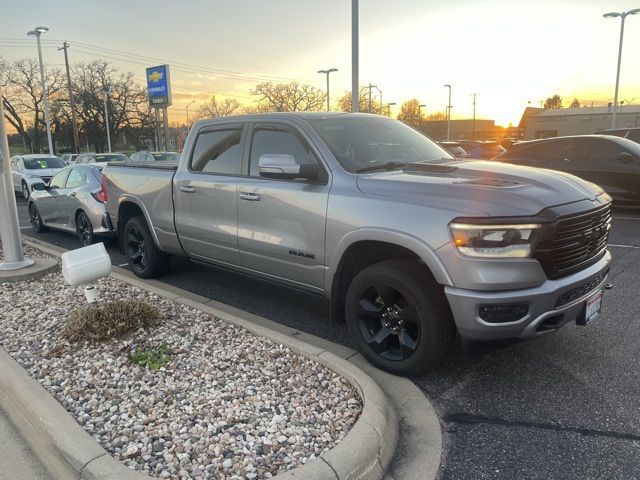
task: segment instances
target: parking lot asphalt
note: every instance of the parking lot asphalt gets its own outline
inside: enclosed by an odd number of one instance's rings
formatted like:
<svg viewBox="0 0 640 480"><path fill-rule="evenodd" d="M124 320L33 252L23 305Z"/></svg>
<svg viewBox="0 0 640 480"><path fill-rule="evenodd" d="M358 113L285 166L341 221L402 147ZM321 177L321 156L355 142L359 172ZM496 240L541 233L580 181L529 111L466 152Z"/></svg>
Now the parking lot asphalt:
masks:
<svg viewBox="0 0 640 480"><path fill-rule="evenodd" d="M443 425L444 445L439 478L444 479L627 479L640 478L640 302L640 212L615 211L609 246L615 258L610 278L614 288L605 292L602 315L588 327L566 326L557 333L532 341L513 344L467 344L459 354L436 370L412 379L434 404ZM321 298L220 269L207 267L184 260L175 260L170 273L161 281L345 345L350 344L345 326L333 327L328 322L329 303ZM37 235L29 227L25 201L18 199L22 233L67 248L76 248L80 245L74 235L50 231ZM113 244L107 245L113 264L126 263Z"/></svg>

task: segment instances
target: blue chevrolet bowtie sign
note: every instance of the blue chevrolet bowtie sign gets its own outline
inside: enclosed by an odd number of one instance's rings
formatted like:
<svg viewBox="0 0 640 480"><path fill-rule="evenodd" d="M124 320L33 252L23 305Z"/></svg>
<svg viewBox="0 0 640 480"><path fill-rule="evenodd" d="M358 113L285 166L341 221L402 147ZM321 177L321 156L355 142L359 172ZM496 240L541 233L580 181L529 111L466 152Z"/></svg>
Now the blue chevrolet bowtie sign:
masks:
<svg viewBox="0 0 640 480"><path fill-rule="evenodd" d="M158 66L152 67L146 69L146 75L148 91L149 102L152 107L163 108L171 105L171 91L169 69L169 65L162 65Z"/></svg>

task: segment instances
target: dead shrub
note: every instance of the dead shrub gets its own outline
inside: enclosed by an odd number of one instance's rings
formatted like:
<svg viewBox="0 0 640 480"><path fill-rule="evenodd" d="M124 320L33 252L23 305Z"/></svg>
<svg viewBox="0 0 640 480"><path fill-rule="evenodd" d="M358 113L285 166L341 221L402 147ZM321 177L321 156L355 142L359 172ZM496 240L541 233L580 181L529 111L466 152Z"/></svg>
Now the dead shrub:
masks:
<svg viewBox="0 0 640 480"><path fill-rule="evenodd" d="M85 340L96 341L103 341L118 337L142 327L148 328L157 322L160 317L160 311L155 307L144 302L136 300L125 300L101 303L95 306L83 307L72 312L61 334L64 339L77 342Z"/></svg>

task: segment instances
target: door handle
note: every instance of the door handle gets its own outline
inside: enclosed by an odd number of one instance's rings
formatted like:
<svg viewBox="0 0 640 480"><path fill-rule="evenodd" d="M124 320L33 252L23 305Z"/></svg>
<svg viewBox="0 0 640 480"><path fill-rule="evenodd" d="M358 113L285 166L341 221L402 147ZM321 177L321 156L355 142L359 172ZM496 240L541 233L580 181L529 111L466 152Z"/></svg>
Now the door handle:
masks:
<svg viewBox="0 0 640 480"><path fill-rule="evenodd" d="M195 193L196 190L195 187L188 185L184 185L179 187L180 191L186 193Z"/></svg>
<svg viewBox="0 0 640 480"><path fill-rule="evenodd" d="M242 192L239 195L240 199L250 201L260 201L260 194Z"/></svg>

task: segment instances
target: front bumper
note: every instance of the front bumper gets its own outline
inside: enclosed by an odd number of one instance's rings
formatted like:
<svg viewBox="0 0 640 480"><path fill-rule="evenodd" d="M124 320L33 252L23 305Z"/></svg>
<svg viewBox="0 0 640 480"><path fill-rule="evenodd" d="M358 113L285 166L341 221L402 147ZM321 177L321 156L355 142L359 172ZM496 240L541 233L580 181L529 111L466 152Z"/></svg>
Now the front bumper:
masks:
<svg viewBox="0 0 640 480"><path fill-rule="evenodd" d="M583 312L586 299L592 296L606 284L612 257L608 250L604 257L595 264L584 270L564 278L556 280L547 280L538 287L507 291L482 291L461 289L445 286L445 292L461 337L472 340L490 340L515 338L522 339L531 338L550 333L568 322L575 321ZM504 323L490 323L480 318L479 312L481 305L495 305L498 304L528 304L528 313L522 318L516 321Z"/></svg>

